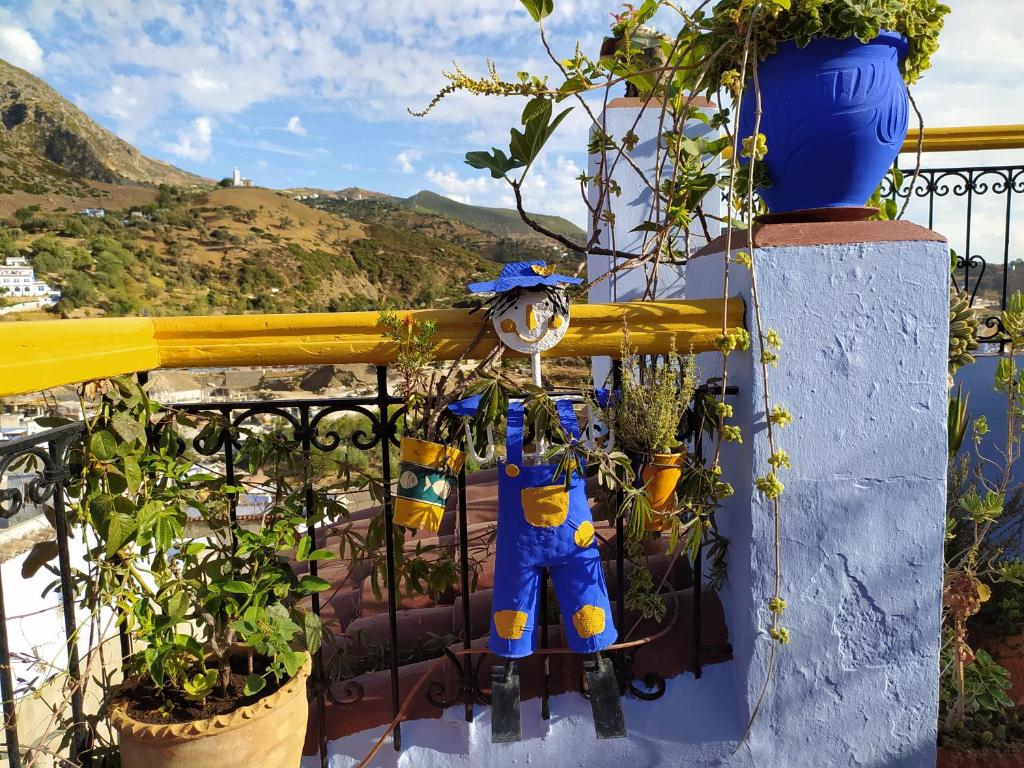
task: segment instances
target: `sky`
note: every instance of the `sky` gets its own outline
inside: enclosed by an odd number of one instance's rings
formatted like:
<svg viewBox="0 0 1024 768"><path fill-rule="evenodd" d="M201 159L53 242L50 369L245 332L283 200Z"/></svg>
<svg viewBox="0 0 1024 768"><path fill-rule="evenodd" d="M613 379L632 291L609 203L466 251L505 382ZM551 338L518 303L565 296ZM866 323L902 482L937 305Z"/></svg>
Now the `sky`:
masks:
<svg viewBox="0 0 1024 768"><path fill-rule="evenodd" d="M100 123L152 156L205 176L221 179L236 165L259 185L280 188L308 186L332 189L354 186L406 196L425 188L473 204L512 206L507 186L463 164L464 152L507 145L508 128L517 123L522 102L461 96L446 100L427 118L410 117L406 108L422 108L444 83L441 72L457 61L468 73L483 74L487 57L510 79L520 69L542 74L553 72L532 21L516 0L7 0L0 0L0 56L43 78ZM953 9L932 68L913 92L929 126L1024 123L1024 0L945 0ZM575 178L585 166L586 118L578 108L543 154L525 190L528 207L583 223L585 211ZM585 52L595 55L617 4L614 0L554 0L555 11L545 24L557 55L570 57L577 41ZM1006 152L971 156L935 155L926 158L930 165L1024 162L1024 153ZM663 16L654 25L671 31Z"/></svg>

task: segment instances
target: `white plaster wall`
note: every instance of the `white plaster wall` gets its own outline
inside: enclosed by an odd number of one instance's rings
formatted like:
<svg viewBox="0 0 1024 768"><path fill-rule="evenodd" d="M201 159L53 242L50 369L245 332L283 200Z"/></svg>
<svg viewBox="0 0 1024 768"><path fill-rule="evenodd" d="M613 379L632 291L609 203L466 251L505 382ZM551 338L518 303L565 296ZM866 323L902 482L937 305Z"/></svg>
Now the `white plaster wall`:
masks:
<svg viewBox="0 0 1024 768"><path fill-rule="evenodd" d="M771 372L773 402L788 406L796 421L780 433L780 446L790 453L794 469L781 471L783 592L790 605L782 623L792 631L793 641L776 655L775 678L743 754L752 766L890 766L932 768L935 764L946 448L947 246L933 241L757 249L756 262L765 325L779 330L784 342L779 367ZM733 685L745 716L760 696L771 645L764 636L773 570L772 506L752 490L753 476L767 471L768 446L764 433L763 389L749 353L730 357L730 381L741 389L734 401L736 423L744 427L744 444L727 446L722 456L724 475L737 489L717 517L729 542L729 581L722 595L734 650ZM721 296L722 257L711 255L692 261L687 278L690 298ZM749 276L734 264L730 291L750 299ZM704 375L713 372L717 355L703 355Z"/></svg>

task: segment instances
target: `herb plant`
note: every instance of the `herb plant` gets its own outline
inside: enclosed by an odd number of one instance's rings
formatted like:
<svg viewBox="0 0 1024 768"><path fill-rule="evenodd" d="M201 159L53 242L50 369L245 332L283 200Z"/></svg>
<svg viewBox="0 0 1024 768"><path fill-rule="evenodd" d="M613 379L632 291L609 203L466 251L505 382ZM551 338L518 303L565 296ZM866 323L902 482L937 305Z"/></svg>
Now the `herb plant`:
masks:
<svg viewBox="0 0 1024 768"><path fill-rule="evenodd" d="M614 428L616 437L625 451L648 460L655 454L671 453L678 445L677 435L681 420L693 397L697 378L695 359L692 354L682 358L675 353L674 342L665 358L639 355L630 347L628 333L624 333L621 351L621 390L613 396L609 409L604 409L603 415Z"/></svg>

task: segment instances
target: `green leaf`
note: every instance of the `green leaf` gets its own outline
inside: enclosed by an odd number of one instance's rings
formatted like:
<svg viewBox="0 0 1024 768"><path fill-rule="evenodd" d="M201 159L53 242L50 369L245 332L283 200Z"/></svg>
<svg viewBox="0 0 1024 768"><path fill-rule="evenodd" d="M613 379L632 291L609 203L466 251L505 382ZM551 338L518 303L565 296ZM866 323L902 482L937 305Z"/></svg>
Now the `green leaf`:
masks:
<svg viewBox="0 0 1024 768"><path fill-rule="evenodd" d="M323 634L323 627L320 618L309 610L303 613L303 630L306 648L311 654L315 654L321 646Z"/></svg>
<svg viewBox="0 0 1024 768"><path fill-rule="evenodd" d="M296 558L298 562L304 562L308 560L312 544L312 539L308 536L304 536L299 543L296 554Z"/></svg>
<svg viewBox="0 0 1024 768"><path fill-rule="evenodd" d="M781 8L787 10L791 10L792 0L770 0L773 4Z"/></svg>
<svg viewBox="0 0 1024 768"><path fill-rule="evenodd" d="M183 684L183 688L188 696L193 699L203 699L211 693L215 685L217 678L217 670L210 670L204 673L197 674L190 680L186 679Z"/></svg>
<svg viewBox="0 0 1024 768"><path fill-rule="evenodd" d="M521 119L523 125L527 125L535 120L539 120L540 124L546 126L550 120L552 112L552 103L547 99L539 96L530 100L524 108Z"/></svg>
<svg viewBox="0 0 1024 768"><path fill-rule="evenodd" d="M188 612L189 604L187 596L182 592L177 592L167 599L164 609L165 609L165 614L174 624L184 620Z"/></svg>
<svg viewBox="0 0 1024 768"><path fill-rule="evenodd" d="M128 493L135 494L142 485L143 477L142 471L137 460L133 457L129 456L124 458L124 475L126 479Z"/></svg>
<svg viewBox="0 0 1024 768"><path fill-rule="evenodd" d="M309 553L308 560L315 561L334 559L338 556L333 551L326 549L318 549Z"/></svg>
<svg viewBox="0 0 1024 768"><path fill-rule="evenodd" d="M525 166L532 163L561 121L572 111L571 107L562 111L549 125L543 113L532 115L530 121L524 124L525 132L514 128L510 132L510 150L513 159Z"/></svg>
<svg viewBox="0 0 1024 768"><path fill-rule="evenodd" d="M257 694L266 686L266 682L265 678L259 675L252 674L247 676L244 687L244 695L251 696Z"/></svg>
<svg viewBox="0 0 1024 768"><path fill-rule="evenodd" d="M304 594L309 594L315 592L320 592L330 588L332 584L324 579L316 576L312 576L306 575L299 580L298 587L299 591Z"/></svg>
<svg viewBox="0 0 1024 768"><path fill-rule="evenodd" d="M115 433L127 441L136 441L142 443L146 442L146 437L145 430L139 422L127 413L121 412L116 412L111 419L111 424Z"/></svg>
<svg viewBox="0 0 1024 768"><path fill-rule="evenodd" d="M279 655L289 676L294 676L299 670L304 662L305 656L303 653L294 651L287 651Z"/></svg>
<svg viewBox="0 0 1024 768"><path fill-rule="evenodd" d="M120 512L116 512L110 517L107 529L105 550L108 557L113 557L117 552L135 533L137 529L137 524L134 517Z"/></svg>
<svg viewBox="0 0 1024 768"><path fill-rule="evenodd" d="M114 435L110 432L106 430L102 430L91 435L89 439L89 450L95 458L101 461L109 461L115 458L117 454L117 441Z"/></svg>
<svg viewBox="0 0 1024 768"><path fill-rule="evenodd" d="M535 22L539 22L553 12L554 0L519 0L526 9Z"/></svg>
<svg viewBox="0 0 1024 768"><path fill-rule="evenodd" d="M233 580L225 583L222 587L224 591L232 593L247 595L252 594L253 588L251 584L235 580Z"/></svg>
<svg viewBox="0 0 1024 768"><path fill-rule="evenodd" d="M507 157L504 152L496 148L492 148L492 153L481 151L468 152L464 162L474 168L489 170L492 177L498 179L502 178L510 171L522 166L522 163Z"/></svg>

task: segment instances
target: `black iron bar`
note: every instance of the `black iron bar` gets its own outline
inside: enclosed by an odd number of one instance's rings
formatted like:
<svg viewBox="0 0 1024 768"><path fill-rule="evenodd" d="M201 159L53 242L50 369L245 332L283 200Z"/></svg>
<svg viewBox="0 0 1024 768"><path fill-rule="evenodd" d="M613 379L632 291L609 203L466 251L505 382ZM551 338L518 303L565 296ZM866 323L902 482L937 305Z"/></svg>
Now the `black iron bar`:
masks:
<svg viewBox="0 0 1024 768"><path fill-rule="evenodd" d="M4 726L9 768L20 768L21 762L14 689L12 680L10 650L8 638L6 612L3 596L3 584L0 578L0 691L3 697Z"/></svg>
<svg viewBox="0 0 1024 768"><path fill-rule="evenodd" d="M388 599L392 701L392 713L397 717L401 704L399 682L399 658L397 616L397 595L396 564L393 535L394 531L391 486L390 450L391 446L391 423L388 411L389 403L386 366L376 366L377 380L377 400L381 433L382 475L382 491L385 520L385 541ZM393 747L398 752L401 748L401 731L399 723L392 732Z"/></svg>
<svg viewBox="0 0 1024 768"><path fill-rule="evenodd" d="M625 525L622 513L623 494L622 490L617 488L614 495L615 505L613 512L615 519L616 538L615 545L617 597L616 606L616 621L619 632L626 632L625 593ZM621 360L615 360L612 365L612 381L613 389L616 393L621 391L622 385L622 365ZM617 669L623 670L627 664L625 652L621 651L616 651L614 661ZM638 465L634 468L639 473L642 468ZM626 637L620 635L619 640L626 641ZM636 482L642 482L638 476Z"/></svg>
<svg viewBox="0 0 1024 768"><path fill-rule="evenodd" d="M229 486L235 486L236 480L234 465L234 444L230 429L230 410L226 409L222 411L226 424L225 428L228 432L224 444L225 480ZM229 534L233 557L237 550L237 537L236 533L238 524L237 516L238 494L233 491L228 495L229 505Z"/></svg>
<svg viewBox="0 0 1024 768"><path fill-rule="evenodd" d="M64 495L68 474L65 451L67 444L56 440L49 443L50 467L44 470L44 481L52 487L52 500L58 552L62 609L67 647L68 674L71 681L71 702L74 736L71 749L71 758L86 758L82 761L87 763L91 740L84 712L84 703L78 646L79 635L77 625L74 590L71 581L71 568L68 541L68 531Z"/></svg>
<svg viewBox="0 0 1024 768"><path fill-rule="evenodd" d="M549 648L548 611L548 598L549 594L548 583L548 569L543 567L541 575L539 620L541 624L540 646L541 650ZM542 719L546 720L550 719L550 655L545 654L543 658L542 707Z"/></svg>
<svg viewBox="0 0 1024 768"><path fill-rule="evenodd" d="M701 620L702 574L703 567L702 562L703 540L704 532L701 531L701 541L695 552L692 567L693 612L692 617L692 661L694 678L699 679L702 675L702 668L701 647L702 641ZM698 465L703 465L704 460L703 449L703 433L706 414L704 405L705 401L704 395L700 395L696 400L696 429L694 439L694 448L695 460ZM695 524L702 525L702 520L698 519Z"/></svg>
<svg viewBox="0 0 1024 768"><path fill-rule="evenodd" d="M1004 232L1003 268L1000 310L1005 310L1007 303L1008 278L1009 268L1009 257L1011 237L1011 223L1012 197L1014 188L1012 179L1013 179L1012 173L1007 176L1006 189L1005 225Z"/></svg>
<svg viewBox="0 0 1024 768"><path fill-rule="evenodd" d="M317 549L313 481L311 476L312 454L312 433L310 423L309 408L308 404L299 408L300 428L299 436L303 459L304 512L307 525L307 534L311 541L311 550ZM328 768L326 717L325 679L322 647L319 647L313 657L313 688L315 693L318 722L318 751L321 768ZM310 596L312 612L319 618L321 614L320 593L313 591ZM318 562L314 558L308 561L309 573L311 577L318 577Z"/></svg>
<svg viewBox="0 0 1024 768"><path fill-rule="evenodd" d="M466 491L466 470L464 465L458 476L458 507L461 591L463 620L463 647L468 650L471 646L472 635L471 628L471 608L470 603L471 591L468 540L468 517ZM464 703L466 722L472 722L474 715L472 699L468 697ZM467 656L465 668L465 675L475 674L475 667Z"/></svg>

